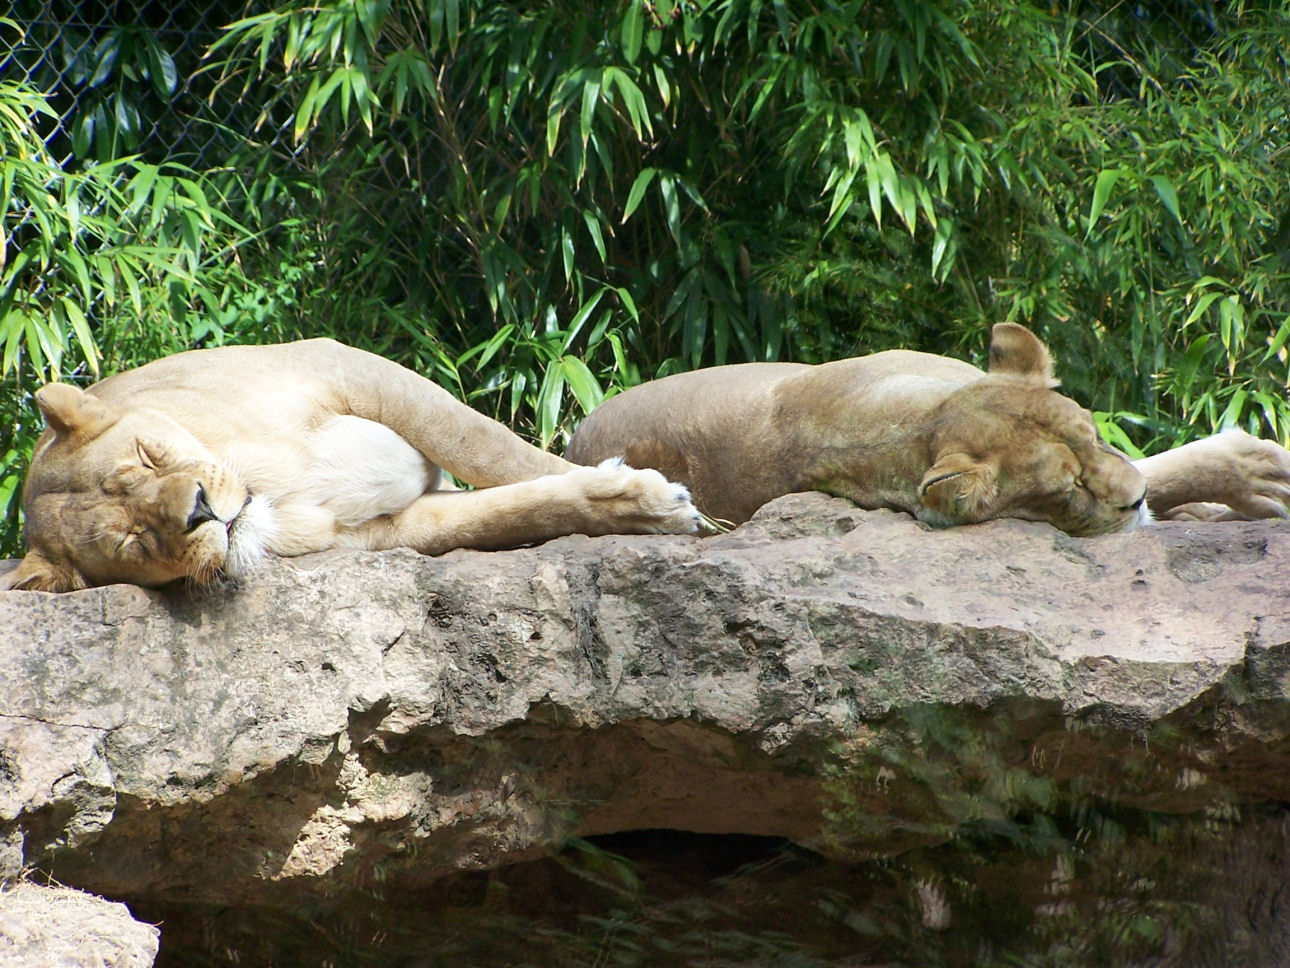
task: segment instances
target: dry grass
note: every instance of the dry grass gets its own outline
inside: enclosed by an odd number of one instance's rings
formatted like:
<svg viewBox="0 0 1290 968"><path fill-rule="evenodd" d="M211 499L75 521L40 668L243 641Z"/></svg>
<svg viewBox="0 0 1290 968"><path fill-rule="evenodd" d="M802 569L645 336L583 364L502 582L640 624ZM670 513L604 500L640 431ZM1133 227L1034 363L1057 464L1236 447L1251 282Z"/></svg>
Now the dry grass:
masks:
<svg viewBox="0 0 1290 968"><path fill-rule="evenodd" d="M125 905L60 886L42 886L26 880L0 888L0 964L7 968L151 968L157 955L159 933L157 928L134 921Z"/></svg>

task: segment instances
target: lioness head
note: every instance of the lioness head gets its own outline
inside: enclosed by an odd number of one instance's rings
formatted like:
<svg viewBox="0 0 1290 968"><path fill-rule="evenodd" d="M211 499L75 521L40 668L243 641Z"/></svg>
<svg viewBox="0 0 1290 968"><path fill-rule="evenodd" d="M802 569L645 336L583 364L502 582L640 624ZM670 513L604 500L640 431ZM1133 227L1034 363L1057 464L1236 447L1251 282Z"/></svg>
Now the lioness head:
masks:
<svg viewBox="0 0 1290 968"><path fill-rule="evenodd" d="M67 384L48 384L35 395L47 423L47 431L38 441L23 496L28 553L15 571L6 576L6 584L15 589L62 591L117 582L159 587L182 577L205 581L223 572L235 572L258 553L255 528L245 526L250 495L232 471L216 462L198 440L162 412L119 408Z"/></svg>
<svg viewBox="0 0 1290 968"><path fill-rule="evenodd" d="M993 330L989 375L952 393L937 409L932 420L931 451L933 463L918 485L918 497L924 509L917 516L937 525L964 524L1005 517L1048 522L1072 535L1087 536L1128 529L1148 521L1144 478L1124 455L1103 443L1090 414L1073 401L1053 391L1052 364L1045 346L1024 327L1000 323Z"/></svg>

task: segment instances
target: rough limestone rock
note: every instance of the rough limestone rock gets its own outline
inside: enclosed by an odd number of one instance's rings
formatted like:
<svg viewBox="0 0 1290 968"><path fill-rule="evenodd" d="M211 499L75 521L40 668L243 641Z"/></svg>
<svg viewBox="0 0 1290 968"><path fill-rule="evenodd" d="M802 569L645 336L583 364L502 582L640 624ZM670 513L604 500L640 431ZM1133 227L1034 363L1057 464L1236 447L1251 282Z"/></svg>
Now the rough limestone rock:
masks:
<svg viewBox="0 0 1290 968"><path fill-rule="evenodd" d="M157 957L160 931L154 926L140 923L132 918L125 905L66 888L21 881L0 888L0 964L12 968L149 968Z"/></svg>
<svg viewBox="0 0 1290 968"><path fill-rule="evenodd" d="M1107 804L1193 814L1227 802L1290 803L1290 523L1168 523L1128 534L1076 540L1041 524L1006 521L936 532L897 512L866 512L822 495L793 495L770 504L749 524L723 537L572 537L509 553L339 553L268 563L240 584L197 593L116 586L64 595L0 593L0 873L9 880L28 867L111 898L271 905L332 896L379 881L415 883L547 856L568 837L650 828L781 836L839 858L893 853L948 837L957 819L908 764L956 755L917 732L922 710L944 710L956 729L987 737L992 756L1057 786L1077 779ZM869 820L840 832L825 823L841 802Z"/></svg>

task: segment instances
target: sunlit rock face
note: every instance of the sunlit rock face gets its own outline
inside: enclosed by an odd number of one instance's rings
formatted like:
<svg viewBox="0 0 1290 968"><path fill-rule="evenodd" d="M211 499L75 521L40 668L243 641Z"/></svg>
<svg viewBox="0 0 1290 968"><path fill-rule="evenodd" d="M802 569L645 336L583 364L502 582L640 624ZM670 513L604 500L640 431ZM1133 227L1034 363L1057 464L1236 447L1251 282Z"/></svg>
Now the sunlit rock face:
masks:
<svg viewBox="0 0 1290 968"><path fill-rule="evenodd" d="M1080 817L1180 817L1238 826L1253 817L1275 826L1278 805L1290 801L1290 523L1169 523L1126 534L1076 540L1045 525L1003 521L938 532L896 512L866 512L814 493L778 499L733 533L715 537L572 537L509 553L343 553L267 563L239 584L200 592L115 586L63 595L0 593L0 872L10 880L26 867L137 908L287 911L369 897L378 889L440 896L446 884L555 855L568 840L646 830L774 839L827 865L926 856L964 837L1057 816L1053 843L1076 843ZM909 904L927 931L952 933L961 904L922 860L909 879ZM1079 862L1060 868L1057 848L1032 871L1033 908L1076 903Z"/></svg>

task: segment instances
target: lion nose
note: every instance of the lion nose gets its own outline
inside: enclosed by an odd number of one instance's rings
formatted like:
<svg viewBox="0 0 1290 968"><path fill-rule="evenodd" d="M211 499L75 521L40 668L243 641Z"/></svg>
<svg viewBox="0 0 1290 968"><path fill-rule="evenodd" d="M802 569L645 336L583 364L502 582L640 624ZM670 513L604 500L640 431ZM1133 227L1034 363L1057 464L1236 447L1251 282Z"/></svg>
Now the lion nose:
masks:
<svg viewBox="0 0 1290 968"><path fill-rule="evenodd" d="M207 521L217 520L217 515L209 503L203 487L199 483L197 491L194 507L187 520L187 531L191 532L201 524Z"/></svg>

